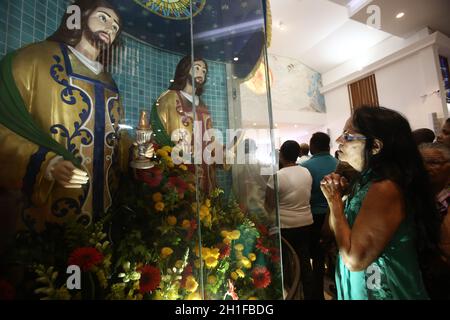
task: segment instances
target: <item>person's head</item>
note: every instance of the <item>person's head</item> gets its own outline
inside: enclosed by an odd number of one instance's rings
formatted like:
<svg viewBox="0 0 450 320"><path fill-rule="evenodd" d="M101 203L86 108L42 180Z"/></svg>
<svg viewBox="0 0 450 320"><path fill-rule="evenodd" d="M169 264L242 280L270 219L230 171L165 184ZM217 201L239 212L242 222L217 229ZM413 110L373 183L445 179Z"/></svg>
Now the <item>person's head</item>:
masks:
<svg viewBox="0 0 450 320"><path fill-rule="evenodd" d="M297 142L292 140L287 140L289 141L284 142L280 148L280 156L279 160L283 167L289 164L295 164L296 161L300 153L300 146Z"/></svg>
<svg viewBox="0 0 450 320"><path fill-rule="evenodd" d="M412 132L414 141L418 146L423 143L431 143L433 142L435 138L435 134L434 133L431 129L425 128L419 128L421 129L417 129Z"/></svg>
<svg viewBox="0 0 450 320"><path fill-rule="evenodd" d="M368 107L364 106L356 110L351 118L346 122L343 134L336 140L339 144L339 160L348 162L354 169L360 172L371 168L371 176L373 181L390 180L397 184L402 191L407 209L415 218L419 234L419 250L421 251L425 248L436 248L439 234L438 229L439 224L437 211L434 202L434 197L431 191L429 179L420 154L413 138L410 126L407 120L397 112L383 107Z"/></svg>
<svg viewBox="0 0 450 320"><path fill-rule="evenodd" d="M201 96L204 90L207 79L208 66L205 60L198 57L194 57L194 68L192 68L191 60L191 56L187 55L181 59L176 68L174 78L174 82L170 85L169 90L184 90L188 84L192 86L193 80L194 78L195 82L196 95ZM192 71L194 71L194 76L192 75Z"/></svg>
<svg viewBox="0 0 450 320"><path fill-rule="evenodd" d="M74 12L64 14L59 27L55 33L51 35L48 39L54 41L61 42L74 47L84 38L94 47L102 49L98 59L107 66L112 58L112 51L115 47L120 45L120 35L122 31L122 20L117 9L106 0L78 0L73 5L80 7L81 15L81 22L80 29L69 29L70 24L68 24Z"/></svg>
<svg viewBox="0 0 450 320"><path fill-rule="evenodd" d="M450 118L448 118L445 122L438 136L437 137L437 142L442 143L448 147L450 148Z"/></svg>
<svg viewBox="0 0 450 320"><path fill-rule="evenodd" d="M312 135L312 136L310 140L310 150L312 155L319 153L325 152L329 152L330 150L330 137L325 133L321 132L317 132Z"/></svg>
<svg viewBox="0 0 450 320"><path fill-rule="evenodd" d="M430 177L430 180L433 187L435 193L439 192L447 186L450 180L450 149L442 143L425 143L420 145L419 149L421 153L424 163Z"/></svg>
<svg viewBox="0 0 450 320"><path fill-rule="evenodd" d="M308 144L307 143L304 143L300 144L300 152L299 156L301 157L302 156L308 156L310 148Z"/></svg>

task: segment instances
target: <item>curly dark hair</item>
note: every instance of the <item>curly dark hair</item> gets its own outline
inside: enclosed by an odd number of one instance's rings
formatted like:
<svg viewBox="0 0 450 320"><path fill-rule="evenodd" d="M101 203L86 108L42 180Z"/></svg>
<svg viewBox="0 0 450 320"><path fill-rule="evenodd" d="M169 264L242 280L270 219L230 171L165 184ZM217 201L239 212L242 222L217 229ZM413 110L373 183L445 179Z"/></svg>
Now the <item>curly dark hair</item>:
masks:
<svg viewBox="0 0 450 320"><path fill-rule="evenodd" d="M366 137L365 152L365 169L371 168L375 182L388 179L394 181L400 188L405 199L407 212L413 213L417 229L419 257L426 252L438 252L439 234L439 216L435 205L434 196L431 191L429 178L420 153L413 137L409 122L398 112L382 107L373 107L363 106L355 111L352 117L353 126ZM375 139L380 140L383 145L379 153L372 155Z"/></svg>

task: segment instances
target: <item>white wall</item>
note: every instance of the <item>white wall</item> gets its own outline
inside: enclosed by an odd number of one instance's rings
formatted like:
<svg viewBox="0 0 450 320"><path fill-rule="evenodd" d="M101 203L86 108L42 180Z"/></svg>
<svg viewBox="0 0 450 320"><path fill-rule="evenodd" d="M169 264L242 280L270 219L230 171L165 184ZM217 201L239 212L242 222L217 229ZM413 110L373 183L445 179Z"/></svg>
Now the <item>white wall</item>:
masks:
<svg viewBox="0 0 450 320"><path fill-rule="evenodd" d="M413 130L419 128L427 127L433 129L430 120L430 114L436 112L439 118L444 118L441 97L437 92L440 87L440 79L436 68L434 47L428 47L413 55L379 70L375 72L380 105L388 107L400 112L408 119Z"/></svg>
<svg viewBox="0 0 450 320"><path fill-rule="evenodd" d="M331 149L332 155L336 150L338 146L335 141L340 135L344 126L346 120L350 117L351 113L350 104L347 87L346 86L342 86L338 88L328 92L325 95L325 101L327 108L327 128L329 131L331 142Z"/></svg>
<svg viewBox="0 0 450 320"><path fill-rule="evenodd" d="M346 120L350 115L350 105L347 84L374 72L375 75L380 105L399 111L408 119L413 130L424 127L434 129L431 117L431 113L436 113L439 120L447 117L444 97L438 91L443 92L442 81L437 54L439 43L447 43L441 41L442 35L433 35L423 38L423 33L416 37L416 43L410 43L408 47L400 49L396 52L392 52L391 47L385 56L381 54L380 48L376 49L381 58L357 73L351 74L341 73L342 78L335 78L337 74L351 65L355 65L356 61L351 61L322 77L328 80L334 79L333 83L328 83L323 89L327 108L327 125L330 130L332 142L341 132Z"/></svg>

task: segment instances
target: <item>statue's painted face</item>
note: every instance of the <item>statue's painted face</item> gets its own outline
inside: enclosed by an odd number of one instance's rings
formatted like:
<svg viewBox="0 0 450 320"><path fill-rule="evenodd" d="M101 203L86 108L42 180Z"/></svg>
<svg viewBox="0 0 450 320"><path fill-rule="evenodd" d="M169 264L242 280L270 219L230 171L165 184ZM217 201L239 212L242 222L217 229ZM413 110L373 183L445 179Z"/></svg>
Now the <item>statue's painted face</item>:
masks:
<svg viewBox="0 0 450 320"><path fill-rule="evenodd" d="M100 43L109 46L113 43L116 38L120 28L119 25L119 19L116 13L111 9L103 7L99 7L88 17L88 26L89 30L88 34L88 38L96 44Z"/></svg>
<svg viewBox="0 0 450 320"><path fill-rule="evenodd" d="M207 70L206 64L202 61L200 60L194 62L194 74L195 84L197 85L201 85L205 82ZM192 77L192 68L189 73Z"/></svg>

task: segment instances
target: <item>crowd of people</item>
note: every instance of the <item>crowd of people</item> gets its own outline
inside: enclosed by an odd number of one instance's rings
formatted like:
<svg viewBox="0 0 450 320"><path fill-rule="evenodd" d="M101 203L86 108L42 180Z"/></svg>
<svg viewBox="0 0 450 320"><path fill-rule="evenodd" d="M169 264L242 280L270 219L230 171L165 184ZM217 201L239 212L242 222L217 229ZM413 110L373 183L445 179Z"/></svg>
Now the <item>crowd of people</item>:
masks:
<svg viewBox="0 0 450 320"><path fill-rule="evenodd" d="M319 131L312 135L309 145L290 140L283 143L279 151L280 169L277 173L279 214L281 234L295 250L300 262L301 276L300 296L307 300L324 300L324 274L333 274L334 283L330 286L337 299L349 300L360 299L450 299L450 221L448 212L450 199L450 118L446 120L437 137L432 130L425 128L412 131L409 122L398 112L382 107L361 107L347 120L342 133L337 139L338 149L334 157L330 155L330 136ZM275 189L273 176L267 182L266 205L269 210L274 207Z"/></svg>

